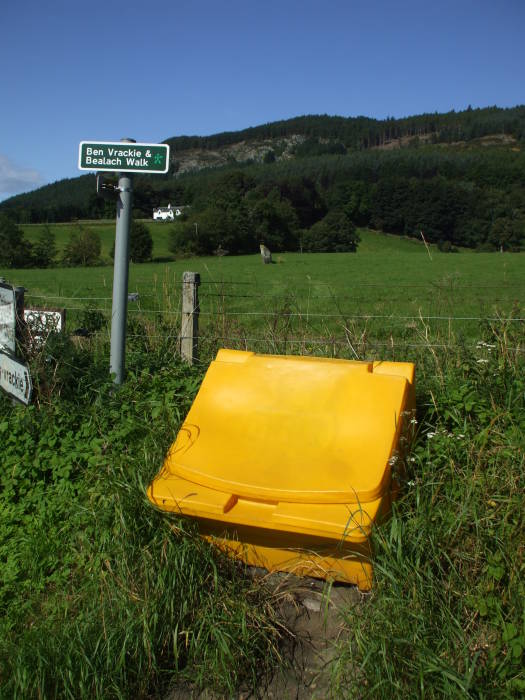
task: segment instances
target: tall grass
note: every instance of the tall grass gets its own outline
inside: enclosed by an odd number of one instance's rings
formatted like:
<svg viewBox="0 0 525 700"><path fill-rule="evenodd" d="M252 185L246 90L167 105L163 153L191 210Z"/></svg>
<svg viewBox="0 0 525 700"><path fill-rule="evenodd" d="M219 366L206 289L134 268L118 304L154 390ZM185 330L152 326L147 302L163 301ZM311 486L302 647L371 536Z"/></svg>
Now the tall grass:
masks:
<svg viewBox="0 0 525 700"><path fill-rule="evenodd" d="M376 583L367 604L346 610L347 640L341 643L332 669L335 697L406 698L428 698L459 697L486 698L523 697L525 686L523 659L525 648L524 520L525 414L524 355L515 349L524 343L523 329L492 328L486 330L475 352L464 350L439 356L439 371L422 356L418 363L419 436L407 466L403 497L395 504L392 519L377 531L374 538Z"/></svg>
<svg viewBox="0 0 525 700"><path fill-rule="evenodd" d="M92 349L70 349L66 359L50 347L45 357L68 362L69 370L57 375L68 387L54 383L54 396L45 396L49 386L41 385L38 405L26 409L14 408L5 398L0 398L0 431L4 437L0 524L0 563L3 575L0 584L0 698L107 698L152 697L175 682L188 681L198 687L206 685L230 695L240 686L252 688L279 658L281 630L269 596L245 576L244 569L223 557L202 540L188 522L156 512L145 496L145 487L158 468L199 383L200 374L174 363L166 370L163 355L141 355L142 370L131 370L125 387L115 394L105 368L85 359Z"/></svg>

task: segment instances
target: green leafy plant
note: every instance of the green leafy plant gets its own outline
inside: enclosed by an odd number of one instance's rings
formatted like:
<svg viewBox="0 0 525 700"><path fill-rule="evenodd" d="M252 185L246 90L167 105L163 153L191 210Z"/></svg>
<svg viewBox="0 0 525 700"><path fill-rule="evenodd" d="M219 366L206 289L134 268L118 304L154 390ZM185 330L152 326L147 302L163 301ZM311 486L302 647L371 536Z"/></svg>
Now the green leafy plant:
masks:
<svg viewBox="0 0 525 700"><path fill-rule="evenodd" d="M199 384L201 373L173 362L166 368L163 353L139 352L130 364L127 384L117 393L107 373L92 358L92 351L58 344L47 348L47 356L70 372L68 387L48 394L48 400L24 409L14 407L6 397L0 395L0 432L3 448L0 497L0 697L144 698L163 692L176 681L212 686L229 695L242 684L253 687L278 657L281 635L273 608L263 589L245 576L243 568L226 559L198 536L194 527L186 521L157 512L145 497L145 488L158 469Z"/></svg>

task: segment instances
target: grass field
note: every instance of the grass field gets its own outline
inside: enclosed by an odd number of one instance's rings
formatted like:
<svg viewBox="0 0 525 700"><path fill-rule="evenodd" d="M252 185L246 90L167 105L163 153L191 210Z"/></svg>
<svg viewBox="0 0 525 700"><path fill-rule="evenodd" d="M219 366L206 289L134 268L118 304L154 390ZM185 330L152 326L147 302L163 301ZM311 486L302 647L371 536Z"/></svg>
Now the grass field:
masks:
<svg viewBox="0 0 525 700"><path fill-rule="evenodd" d="M153 258L169 259L173 257L168 248L170 232L175 224L163 222L155 222L151 220L142 220L146 225L152 235L154 243ZM102 256L104 260L110 261L110 253L115 237L115 220L85 220L77 223L92 230L100 236L102 248ZM58 258L68 242L71 234L77 226L75 223L50 223L48 228L54 233ZM20 226L26 239L34 244L38 238L39 232L43 229L43 224L24 224Z"/></svg>
<svg viewBox="0 0 525 700"><path fill-rule="evenodd" d="M373 231L360 229L363 239L359 247L360 252L388 251L403 252L419 252L424 247L421 241L406 239L391 235L383 235ZM173 256L168 247L170 233L177 224L173 222L161 222L144 219L140 221L146 225L152 236L154 245L153 250L153 258L172 258ZM115 238L115 220L80 220L78 224L90 228L100 236L102 245L102 254L104 258L109 259L109 254ZM77 223L52 223L47 225L54 234L58 251L62 251L69 240L71 233L77 228ZM21 228L27 240L33 243L37 240L40 232L45 225L41 224L21 224Z"/></svg>
<svg viewBox="0 0 525 700"><path fill-rule="evenodd" d="M228 697L259 687L260 676L280 663L284 630L272 593L202 543L188 522L159 515L146 503L145 486L157 470L199 387L202 375L218 346L355 358L413 360L416 364L417 432L392 518L374 533L376 579L372 593L342 611L342 627L329 668L333 698L522 698L525 692L525 535L523 513L525 506L525 254L428 253L420 243L364 231L358 254L274 256L275 264L263 266L259 256L196 259L130 266L130 288L140 299L129 304L127 380L119 393L108 378L108 319L111 308L112 268L0 271L10 282L26 287L27 304L68 308L68 329L83 324L103 327L90 338L73 342L61 336L30 360L38 403L22 410L0 395L0 432L4 444L0 482L0 698L146 698L163 696L172 683L185 680L221 690ZM184 367L177 359L182 271L201 273L201 359L195 368Z"/></svg>
<svg viewBox="0 0 525 700"><path fill-rule="evenodd" d="M246 347L247 342L261 350L284 352L310 352L349 355L376 354L385 343L409 346L423 342L450 343L462 338L477 339L481 319L522 317L525 300L525 254L497 254L465 252L447 255L432 248L430 255L421 242L364 230L357 254L276 254L272 265L263 265L259 255L203 258L162 263L130 265L129 292L139 292L139 300L129 304L130 319L142 314L149 318L150 326L161 320L169 320L172 327L178 323L182 272L187 269L200 273L200 333L215 338L210 344L210 354L220 343ZM82 309L98 310L107 315L111 311L112 266L103 267L36 270L0 271L12 283L25 286L27 304L66 308L72 323L82 316ZM159 256L163 255L169 226L161 223L150 224ZM99 228L110 234L112 224L104 223Z"/></svg>
<svg viewBox="0 0 525 700"><path fill-rule="evenodd" d="M354 297L365 302L391 299L390 290L397 290L393 302L418 303L419 293L410 293L409 288L422 290L434 300L434 293L441 290L452 291L459 288L471 309L479 308L479 303L488 304L491 297L496 304L501 298L500 291L505 291L503 301L513 301L513 295L524 282L525 254L462 253L445 255L432 247L432 260L421 242L361 229L362 241L356 254L311 254L285 253L273 255L275 264L263 266L259 255L203 258L188 260L183 259L165 264L135 264L130 266L130 287L142 291L152 287L154 283L168 275L175 281L187 268L200 272L204 283L248 284L277 294L291 290L319 295L328 289L338 293L345 290L345 298L351 290L359 289L360 293ZM112 270L109 265L103 268L0 271L20 284L23 276L31 293L55 293L59 291L71 296L85 296L88 291L101 292L111 286ZM167 247L170 224L148 223L154 240L154 257L171 257ZM93 225L103 238L104 251L108 253L114 239L114 224L106 222ZM59 247L67 241L71 225L53 224ZM29 233L40 225L28 225L26 235L31 240Z"/></svg>

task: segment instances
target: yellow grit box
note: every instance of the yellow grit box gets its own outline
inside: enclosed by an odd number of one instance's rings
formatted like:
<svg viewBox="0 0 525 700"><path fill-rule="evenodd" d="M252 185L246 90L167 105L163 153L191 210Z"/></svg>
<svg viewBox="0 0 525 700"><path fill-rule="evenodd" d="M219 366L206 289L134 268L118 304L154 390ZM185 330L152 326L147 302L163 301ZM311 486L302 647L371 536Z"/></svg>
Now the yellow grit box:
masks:
<svg viewBox="0 0 525 700"><path fill-rule="evenodd" d="M148 497L158 508L198 519L199 531L222 549L250 565L357 584L364 591L372 585L370 534L374 524L389 514L393 490L392 467L402 452L415 404L413 363L365 362L296 356L274 356L222 349L210 365L198 393L161 470L148 489Z"/></svg>

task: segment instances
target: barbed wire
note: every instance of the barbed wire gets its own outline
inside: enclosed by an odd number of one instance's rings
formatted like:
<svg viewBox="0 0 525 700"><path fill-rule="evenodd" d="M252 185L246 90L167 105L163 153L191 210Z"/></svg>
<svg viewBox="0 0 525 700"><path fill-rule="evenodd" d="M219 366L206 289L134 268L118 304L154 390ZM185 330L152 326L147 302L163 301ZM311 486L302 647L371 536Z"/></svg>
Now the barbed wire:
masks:
<svg viewBox="0 0 525 700"><path fill-rule="evenodd" d="M27 293L29 294L25 294L25 298L37 299L50 300L64 300L87 301L111 301L113 297L93 297L63 296L50 296L31 294Z"/></svg>
<svg viewBox="0 0 525 700"><path fill-rule="evenodd" d="M274 298L289 299L294 296L311 299L349 299L353 300L359 297L355 294L343 294L335 292L330 294L312 294L310 290L300 290L295 288L287 290L275 290L271 293L265 293L256 289L251 294L244 294L225 292L199 292L199 298L232 298L247 299ZM26 297L46 299L97 299L111 298L111 296L100 296L58 295L35 294L26 292ZM458 290L439 290L427 288L417 296L434 295L440 291L448 293ZM159 293L147 293L138 288L129 289L129 293L136 292L145 297L159 297ZM169 294L162 294L162 298L181 298L182 294L175 290ZM465 295L466 298L485 298L490 302L498 297L480 297L480 295ZM513 294L509 292L504 298L509 299L521 298ZM404 300L408 297L404 292L397 297ZM370 300L371 296L367 294L360 297L366 300ZM390 291L385 296L389 299L393 298Z"/></svg>
<svg viewBox="0 0 525 700"><path fill-rule="evenodd" d="M225 291L210 292L206 291L199 294L199 299L219 298L259 299L264 298L275 300L281 299L288 302L301 291L307 292L304 300L313 301L326 299L336 301L342 300L361 301L373 302L368 295L360 297L352 294L342 294L335 290L329 294L311 294L311 288L300 289L296 287L285 290L276 290L272 287L274 291L268 294L263 292L255 285L254 293L243 294ZM467 286L447 288L447 289L432 287L428 285L375 285L362 283L364 284L346 285L344 289L372 287L388 289L413 288L425 289L424 295L433 296L439 291L454 293L466 290L484 290L488 289L511 290L515 288L525 288L525 285ZM103 300L108 301L112 299L112 295L102 296L86 296L55 294L39 294L26 291L26 298L58 301L62 300L95 301ZM138 293L141 298L150 298L159 297L156 293L140 291L137 285L128 291L129 294ZM173 289L174 293L166 294L163 298L180 300L182 295L181 291ZM512 297L505 296L502 300L495 297L485 300L488 304L497 301L517 301ZM387 300L406 300L406 295L394 296L389 292Z"/></svg>
<svg viewBox="0 0 525 700"><path fill-rule="evenodd" d="M50 296L27 293L24 298L38 299L49 300L63 300L86 301L112 301L112 296L102 297L92 297L70 296ZM145 294L140 291L140 297L154 297L157 295L151 294ZM131 292L130 290L129 294L133 294L138 292Z"/></svg>
<svg viewBox="0 0 525 700"><path fill-rule="evenodd" d="M502 318L498 317L450 316L434 316L430 315L408 316L403 316L379 314L347 314L344 310L337 314L329 313L322 313L305 311L303 312L283 312L279 311L273 312L239 311L221 311L220 313L209 311L194 311L200 315L213 316L259 316L276 318L277 317L295 317L334 318L353 319L368 320L372 319L377 320L392 320L409 321L413 320L466 321L511 322L524 322L525 318L517 317L512 317Z"/></svg>
<svg viewBox="0 0 525 700"><path fill-rule="evenodd" d="M303 311L295 312L271 311L204 311L195 309L189 315L196 315L220 318L224 316L247 317L263 317L276 319L281 318L300 318L306 320L310 318L324 318L348 320L387 320L391 322L424 321L459 321L463 322L468 321L499 323L525 323L525 317L471 316L429 315L366 314L358 314L348 313L343 310L337 313L330 313ZM183 314L180 309L172 310L164 308L157 309L128 308L128 313L133 314L179 316ZM65 311L85 311L89 309L84 306L65 306ZM88 310L106 313L110 313L111 309L97 307Z"/></svg>
<svg viewBox="0 0 525 700"><path fill-rule="evenodd" d="M216 293L211 294L209 293L199 294L199 299L231 298L240 299L255 299L266 298L276 300L290 301L296 294L295 290L288 295L272 294L248 294ZM370 296L338 295L308 295L301 298L308 301L317 300L328 300L337 301L341 300L364 301L370 302ZM406 295L392 296L394 295L388 294L388 301L397 300L406 300ZM490 297L490 303L501 301L513 301L513 297L498 298ZM420 297L425 296L432 297L436 295L436 290L428 290L418 296Z"/></svg>
<svg viewBox="0 0 525 700"><path fill-rule="evenodd" d="M384 288L433 288L443 289L449 291L464 289L492 289L525 288L525 283L505 283L494 285L456 285L452 283L448 286L435 282L430 281L424 284L386 283L351 282L345 283L344 288L357 288L361 287ZM271 285L266 282L262 284L256 279L251 281L201 280L200 286L206 285L225 286L229 285L236 286L274 287L277 284L285 284L279 281ZM287 277L285 281L289 282L299 278L306 288L313 286L325 286L334 288L331 283L318 280L313 280L309 283L305 282L304 278L291 277Z"/></svg>

